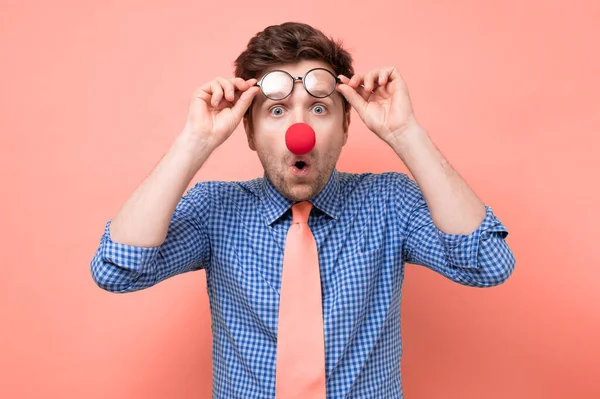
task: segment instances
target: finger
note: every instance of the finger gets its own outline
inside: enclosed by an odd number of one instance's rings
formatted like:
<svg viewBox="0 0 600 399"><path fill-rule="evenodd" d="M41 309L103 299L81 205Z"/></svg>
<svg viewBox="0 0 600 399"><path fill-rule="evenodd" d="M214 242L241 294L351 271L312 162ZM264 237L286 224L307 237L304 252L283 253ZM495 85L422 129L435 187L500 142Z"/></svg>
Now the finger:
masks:
<svg viewBox="0 0 600 399"><path fill-rule="evenodd" d="M230 82L237 85L237 82L245 82L246 86L250 86L254 85L257 81L258 80L254 78L246 80L245 80L241 78L233 78L228 80L230 81ZM211 95L213 93L211 88L213 81L209 81L204 84L204 85L197 89L202 91ZM243 85L242 85L238 87L243 87Z"/></svg>
<svg viewBox="0 0 600 399"><path fill-rule="evenodd" d="M363 87L359 86L356 90L362 98L366 101L368 100L372 93L372 92L367 90Z"/></svg>
<svg viewBox="0 0 600 399"><path fill-rule="evenodd" d="M363 82L363 79L364 75L362 74L355 74L350 80L348 84L350 86L355 89Z"/></svg>
<svg viewBox="0 0 600 399"><path fill-rule="evenodd" d="M391 72L390 70L382 69L379 73L378 78L378 82L377 82L379 86L385 86L387 83L389 75Z"/></svg>
<svg viewBox="0 0 600 399"><path fill-rule="evenodd" d="M402 77L399 71L396 67L390 67L390 71L389 80L390 81L398 79L402 79Z"/></svg>
<svg viewBox="0 0 600 399"><path fill-rule="evenodd" d="M368 104L364 97L355 89L351 85L342 83L337 86L336 89L338 91L346 98L353 108L355 108L360 117L363 118L364 113Z"/></svg>
<svg viewBox="0 0 600 399"><path fill-rule="evenodd" d="M215 80L212 80L210 84L210 89L212 94L211 101L211 105L216 108L219 104L223 96L223 90L221 85Z"/></svg>
<svg viewBox="0 0 600 399"><path fill-rule="evenodd" d="M371 94L372 93L366 90L361 86L356 87L355 89L358 93L365 101L368 100L368 99ZM339 75L338 77L342 82L344 84L349 84L350 80L350 79L343 75Z"/></svg>
<svg viewBox="0 0 600 399"><path fill-rule="evenodd" d="M211 95L207 93L207 89L203 86L194 91L191 97L192 100L198 98L208 103L210 101Z"/></svg>
<svg viewBox="0 0 600 399"><path fill-rule="evenodd" d="M206 94L211 97L218 89L221 85L215 85L215 80L207 81L204 85L199 88L195 94Z"/></svg>
<svg viewBox="0 0 600 399"><path fill-rule="evenodd" d="M233 101L229 101L228 99L224 98L219 104L217 108L219 111L227 108L231 109L239 99L243 93L242 91L236 90L235 92Z"/></svg>
<svg viewBox="0 0 600 399"><path fill-rule="evenodd" d="M214 82L212 80L203 84L203 85L196 89L192 95L192 98L198 98L208 103L210 103L213 93L213 87L212 87Z"/></svg>
<svg viewBox="0 0 600 399"><path fill-rule="evenodd" d="M256 79L252 78L253 79L244 80L240 78L236 78L236 79L240 79L235 82L237 90L235 92L234 101L230 105L231 107L235 104L237 103L243 93L248 90L252 88L257 81ZM257 87L259 90L261 89Z"/></svg>
<svg viewBox="0 0 600 399"><path fill-rule="evenodd" d="M247 110L252 102L252 100L256 94L260 92L260 88L256 86L251 86L245 91L241 94L235 103L231 110L236 120L241 120Z"/></svg>
<svg viewBox="0 0 600 399"><path fill-rule="evenodd" d="M238 90L235 91L235 97L232 105L236 103L243 93L255 85L253 84L256 83L256 79L250 79L246 81L240 78L242 83L237 84L236 86Z"/></svg>
<svg viewBox="0 0 600 399"><path fill-rule="evenodd" d="M258 79L252 78L247 80L246 81L247 85L248 83L248 87L251 87L255 85L258 81Z"/></svg>
<svg viewBox="0 0 600 399"><path fill-rule="evenodd" d="M236 96L238 92L237 89L238 90L242 92L247 90L254 85L257 81L257 80L253 78L251 79L245 80L241 78L236 78L230 81L233 83L237 90L236 90Z"/></svg>
<svg viewBox="0 0 600 399"><path fill-rule="evenodd" d="M232 82L221 77L217 77L216 80L221 86L223 90L223 94L225 99L228 101L232 102L234 99L235 87L233 83Z"/></svg>
<svg viewBox="0 0 600 399"><path fill-rule="evenodd" d="M234 94L237 95L238 91L243 91L247 90L250 86L247 81L239 77L231 79L228 80L231 82L234 87Z"/></svg>
<svg viewBox="0 0 600 399"><path fill-rule="evenodd" d="M235 92L234 101L232 102L230 107L234 107L233 106L239 99L244 92L239 90Z"/></svg>
<svg viewBox="0 0 600 399"><path fill-rule="evenodd" d="M379 74L378 84L381 86L385 86L388 82L395 80L395 79L400 77L398 70L394 67L387 67L389 68L382 69Z"/></svg>
<svg viewBox="0 0 600 399"><path fill-rule="evenodd" d="M234 98L240 91L244 91L247 90L248 86L244 80L240 78L233 78L235 79L230 79L230 81L234 89Z"/></svg>
<svg viewBox="0 0 600 399"><path fill-rule="evenodd" d="M364 80L364 85L365 89L369 91L374 91L376 88L376 84L377 86L376 80L379 76L380 69L376 69L376 70L371 71L365 75Z"/></svg>

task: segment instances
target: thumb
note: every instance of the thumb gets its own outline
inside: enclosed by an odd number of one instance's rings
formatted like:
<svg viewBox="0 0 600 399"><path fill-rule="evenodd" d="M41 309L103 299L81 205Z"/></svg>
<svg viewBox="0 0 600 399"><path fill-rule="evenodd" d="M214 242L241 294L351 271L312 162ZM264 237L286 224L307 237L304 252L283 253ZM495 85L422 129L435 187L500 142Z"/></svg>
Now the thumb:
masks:
<svg viewBox="0 0 600 399"><path fill-rule="evenodd" d="M234 116L236 120L241 119L251 104L253 99L258 92L261 92L259 87L252 86L241 94L239 98L231 109L231 111Z"/></svg>
<svg viewBox="0 0 600 399"><path fill-rule="evenodd" d="M355 108L359 116L362 118L366 109L368 104L362 96L352 87L343 83L337 84L337 90L346 98L353 108Z"/></svg>

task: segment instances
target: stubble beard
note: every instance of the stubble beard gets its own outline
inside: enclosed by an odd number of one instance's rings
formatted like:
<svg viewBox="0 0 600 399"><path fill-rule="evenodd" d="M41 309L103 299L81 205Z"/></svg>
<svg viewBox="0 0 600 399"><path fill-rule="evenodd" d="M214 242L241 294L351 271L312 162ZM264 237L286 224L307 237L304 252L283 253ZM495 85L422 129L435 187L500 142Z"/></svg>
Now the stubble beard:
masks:
<svg viewBox="0 0 600 399"><path fill-rule="evenodd" d="M297 178L292 175L289 170L289 166L271 155L258 152L258 156L268 178L275 188L285 197L295 202L309 200L315 197L327 184L338 159L340 153L326 155L322 157L316 156L311 159L310 167L311 169L310 174L317 177L303 178Z"/></svg>

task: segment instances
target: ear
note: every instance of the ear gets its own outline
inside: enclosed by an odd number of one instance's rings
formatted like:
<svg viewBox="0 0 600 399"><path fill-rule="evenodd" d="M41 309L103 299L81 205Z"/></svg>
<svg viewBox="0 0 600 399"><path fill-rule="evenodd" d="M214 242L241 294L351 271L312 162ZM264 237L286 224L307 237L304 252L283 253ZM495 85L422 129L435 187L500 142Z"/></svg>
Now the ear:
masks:
<svg viewBox="0 0 600 399"><path fill-rule="evenodd" d="M344 137L342 146L343 145L345 145L347 143L349 127L351 120L351 112L349 111L344 115L343 126L343 133Z"/></svg>
<svg viewBox="0 0 600 399"><path fill-rule="evenodd" d="M244 127L247 137L249 148L254 151L256 151L256 147L254 141L254 137L251 125L250 124L247 117L243 118Z"/></svg>

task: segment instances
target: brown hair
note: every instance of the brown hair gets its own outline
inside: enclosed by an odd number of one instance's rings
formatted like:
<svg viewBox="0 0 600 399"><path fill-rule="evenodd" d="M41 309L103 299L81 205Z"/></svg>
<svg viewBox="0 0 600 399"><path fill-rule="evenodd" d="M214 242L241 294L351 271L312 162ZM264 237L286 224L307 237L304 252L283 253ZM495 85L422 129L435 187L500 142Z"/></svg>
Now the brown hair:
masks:
<svg viewBox="0 0 600 399"><path fill-rule="evenodd" d="M287 22L282 24L269 26L250 39L246 49L237 58L234 63L235 67L235 76L245 79L258 78L270 67L280 64L294 63L305 60L319 60L330 64L336 76L342 74L350 78L354 73L352 55L342 47L342 42L328 37L321 31L303 23L293 22ZM350 112L350 105L342 95L344 112ZM244 116L249 118L250 108Z"/></svg>

